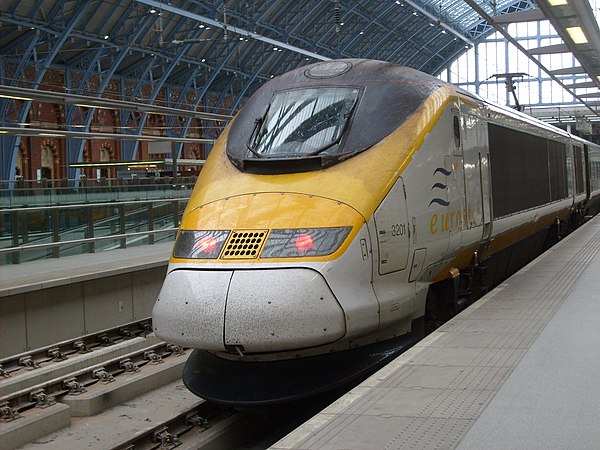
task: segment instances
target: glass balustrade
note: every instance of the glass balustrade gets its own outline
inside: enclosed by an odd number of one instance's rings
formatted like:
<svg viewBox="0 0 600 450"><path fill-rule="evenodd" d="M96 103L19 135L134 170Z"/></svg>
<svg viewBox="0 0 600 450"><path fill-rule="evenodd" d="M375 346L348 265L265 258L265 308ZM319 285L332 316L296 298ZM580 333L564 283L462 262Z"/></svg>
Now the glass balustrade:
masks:
<svg viewBox="0 0 600 450"><path fill-rule="evenodd" d="M11 264L48 258L53 258L84 253L96 252L154 243L173 239L187 201L187 198L177 198L104 203L20 208L8 208L0 209L0 264Z"/></svg>
<svg viewBox="0 0 600 450"><path fill-rule="evenodd" d="M175 180L171 177L149 177L81 179L75 180L49 180L45 179L37 180L0 180L0 186L5 187L0 190L0 208L6 208L93 203L115 201L128 201L184 198L188 198L196 180L197 176L179 177Z"/></svg>

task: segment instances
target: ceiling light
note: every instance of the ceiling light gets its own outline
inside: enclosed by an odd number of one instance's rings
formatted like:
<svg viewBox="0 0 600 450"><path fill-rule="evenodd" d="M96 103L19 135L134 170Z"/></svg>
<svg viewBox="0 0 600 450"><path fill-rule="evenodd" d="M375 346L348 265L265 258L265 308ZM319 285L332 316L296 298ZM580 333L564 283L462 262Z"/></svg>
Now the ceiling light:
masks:
<svg viewBox="0 0 600 450"><path fill-rule="evenodd" d="M273 47L273 51L278 51L278 48L277 47Z"/></svg>
<svg viewBox="0 0 600 450"><path fill-rule="evenodd" d="M556 6L567 5L568 3L568 1L566 0L548 0L548 3L552 6Z"/></svg>
<svg viewBox="0 0 600 450"><path fill-rule="evenodd" d="M201 24L200 23L199 28L205 28L205 25Z"/></svg>
<svg viewBox="0 0 600 450"><path fill-rule="evenodd" d="M28 101L33 101L33 98L21 97L12 95L8 95L0 94L0 98L6 98L19 100Z"/></svg>
<svg viewBox="0 0 600 450"><path fill-rule="evenodd" d="M107 109L114 109L114 107L104 106L93 105L80 103L76 103L73 105L86 108L90 108Z"/></svg>
<svg viewBox="0 0 600 450"><path fill-rule="evenodd" d="M109 38L108 34L107 36L106 34L104 37L105 40L108 40Z"/></svg>
<svg viewBox="0 0 600 450"><path fill-rule="evenodd" d="M566 30L569 35L575 44L583 44L588 43L588 40L583 31L581 27L577 26L575 27L567 27Z"/></svg>
<svg viewBox="0 0 600 450"><path fill-rule="evenodd" d="M206 62L206 60L204 57L201 61L202 63Z"/></svg>
<svg viewBox="0 0 600 450"><path fill-rule="evenodd" d="M150 15L151 14L155 14L157 11L156 9L152 8L149 10Z"/></svg>

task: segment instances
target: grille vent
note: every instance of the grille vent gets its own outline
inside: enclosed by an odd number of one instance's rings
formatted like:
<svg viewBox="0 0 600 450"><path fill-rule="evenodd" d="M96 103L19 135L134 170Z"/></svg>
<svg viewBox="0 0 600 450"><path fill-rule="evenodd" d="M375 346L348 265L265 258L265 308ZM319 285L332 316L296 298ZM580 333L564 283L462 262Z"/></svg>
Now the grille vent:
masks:
<svg viewBox="0 0 600 450"><path fill-rule="evenodd" d="M254 259L258 257L268 234L268 230L234 230L226 243L221 258L224 259Z"/></svg>

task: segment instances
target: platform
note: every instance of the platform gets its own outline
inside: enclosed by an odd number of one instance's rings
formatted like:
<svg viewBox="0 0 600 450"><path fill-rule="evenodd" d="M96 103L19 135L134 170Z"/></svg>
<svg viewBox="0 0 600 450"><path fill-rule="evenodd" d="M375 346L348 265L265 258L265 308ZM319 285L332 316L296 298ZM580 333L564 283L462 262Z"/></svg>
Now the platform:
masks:
<svg viewBox="0 0 600 450"><path fill-rule="evenodd" d="M167 242L89 254L84 254L4 266L0 267L0 358L42 347L55 343L149 317L165 276L169 257L173 243Z"/></svg>
<svg viewBox="0 0 600 450"><path fill-rule="evenodd" d="M157 267L166 266L173 246L173 241L151 245L146 245L95 253L89 253L53 259L46 259L14 265L3 265L0 272L0 297L78 282L91 279L109 276Z"/></svg>
<svg viewBox="0 0 600 450"><path fill-rule="evenodd" d="M596 217L408 351L274 445L273 449L503 449L598 448L600 441L600 391L598 384L600 373L600 254L600 217Z"/></svg>

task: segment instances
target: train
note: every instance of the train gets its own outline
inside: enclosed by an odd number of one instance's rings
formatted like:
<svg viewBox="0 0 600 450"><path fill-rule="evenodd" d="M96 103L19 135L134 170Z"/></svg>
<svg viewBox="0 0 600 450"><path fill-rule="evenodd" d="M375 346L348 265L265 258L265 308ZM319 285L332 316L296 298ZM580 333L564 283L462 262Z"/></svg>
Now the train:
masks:
<svg viewBox="0 0 600 450"><path fill-rule="evenodd" d="M186 387L201 397L224 404L257 405L287 401L324 391L378 363L406 344L403 338L423 329L423 322L436 323L453 316L600 210L600 147L508 107L499 106L427 74L387 62L361 59L343 59L314 63L273 78L254 93L216 141L184 211L163 286L153 309L154 333L169 342L194 349L182 374Z"/></svg>

